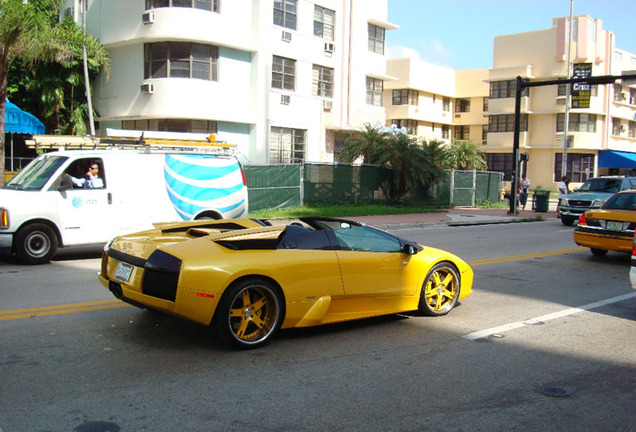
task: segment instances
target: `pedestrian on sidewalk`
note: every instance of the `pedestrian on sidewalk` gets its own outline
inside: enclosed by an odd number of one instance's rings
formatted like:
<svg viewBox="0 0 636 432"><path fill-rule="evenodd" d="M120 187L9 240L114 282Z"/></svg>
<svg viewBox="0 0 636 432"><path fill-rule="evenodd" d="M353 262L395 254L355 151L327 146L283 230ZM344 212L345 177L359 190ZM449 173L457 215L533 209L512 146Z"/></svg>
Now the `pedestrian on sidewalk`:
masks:
<svg viewBox="0 0 636 432"><path fill-rule="evenodd" d="M563 176L560 183L558 193L558 200L556 212L557 213L557 217L560 217L560 212L559 207L560 209L561 200L566 198L569 193L569 185L570 181L568 177L567 176Z"/></svg>
<svg viewBox="0 0 636 432"><path fill-rule="evenodd" d="M530 181L531 180L527 179L526 174L522 174L522 179L520 185L519 202L522 207L522 209L525 209L526 204L528 195L528 191L530 186Z"/></svg>

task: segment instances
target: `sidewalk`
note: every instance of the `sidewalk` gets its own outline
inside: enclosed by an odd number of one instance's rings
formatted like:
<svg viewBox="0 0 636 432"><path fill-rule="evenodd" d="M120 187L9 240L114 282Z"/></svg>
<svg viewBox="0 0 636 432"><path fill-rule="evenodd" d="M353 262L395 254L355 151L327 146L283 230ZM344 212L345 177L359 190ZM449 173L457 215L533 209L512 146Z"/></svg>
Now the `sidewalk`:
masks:
<svg viewBox="0 0 636 432"><path fill-rule="evenodd" d="M458 226L509 223L526 219L532 219L540 217L547 220L556 218L556 204L551 204L548 212L537 212L527 208L524 210L518 210L518 214L514 215L508 214L509 209L485 209L465 207L453 208L443 212L435 213L404 214L350 217L350 219L365 223L385 229L403 228L408 226L414 228L435 225Z"/></svg>

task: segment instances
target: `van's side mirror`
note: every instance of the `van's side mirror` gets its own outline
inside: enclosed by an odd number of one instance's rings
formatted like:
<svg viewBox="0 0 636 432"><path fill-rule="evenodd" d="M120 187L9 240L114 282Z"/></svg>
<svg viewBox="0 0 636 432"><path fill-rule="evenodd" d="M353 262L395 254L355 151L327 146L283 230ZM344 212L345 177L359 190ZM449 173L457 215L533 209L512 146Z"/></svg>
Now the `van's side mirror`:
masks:
<svg viewBox="0 0 636 432"><path fill-rule="evenodd" d="M59 191L65 191L73 188L73 182L71 177L69 174L65 173L62 177L59 187L56 189Z"/></svg>

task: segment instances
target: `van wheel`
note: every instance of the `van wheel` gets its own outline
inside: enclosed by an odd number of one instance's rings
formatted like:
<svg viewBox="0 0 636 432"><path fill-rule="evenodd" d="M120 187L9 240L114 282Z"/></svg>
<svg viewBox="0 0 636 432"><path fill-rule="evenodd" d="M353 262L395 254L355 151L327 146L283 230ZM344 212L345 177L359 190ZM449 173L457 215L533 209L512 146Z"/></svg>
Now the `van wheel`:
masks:
<svg viewBox="0 0 636 432"><path fill-rule="evenodd" d="M57 237L54 232L48 225L40 223L32 223L21 228L17 233L15 237L15 250L19 261L25 264L39 264L48 263L57 251L58 243Z"/></svg>

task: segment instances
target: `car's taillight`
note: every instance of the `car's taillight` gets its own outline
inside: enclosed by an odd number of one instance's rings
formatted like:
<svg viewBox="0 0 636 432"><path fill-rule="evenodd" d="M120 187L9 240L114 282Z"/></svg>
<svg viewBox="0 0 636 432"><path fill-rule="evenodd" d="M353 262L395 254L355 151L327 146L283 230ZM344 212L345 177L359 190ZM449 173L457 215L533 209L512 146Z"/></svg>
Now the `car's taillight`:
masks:
<svg viewBox="0 0 636 432"><path fill-rule="evenodd" d="M636 243L633 242L632 251L632 255L635 256L636 256Z"/></svg>
<svg viewBox="0 0 636 432"><path fill-rule="evenodd" d="M587 225L587 221L585 217L585 214L581 214L579 218L578 223L580 225Z"/></svg>

